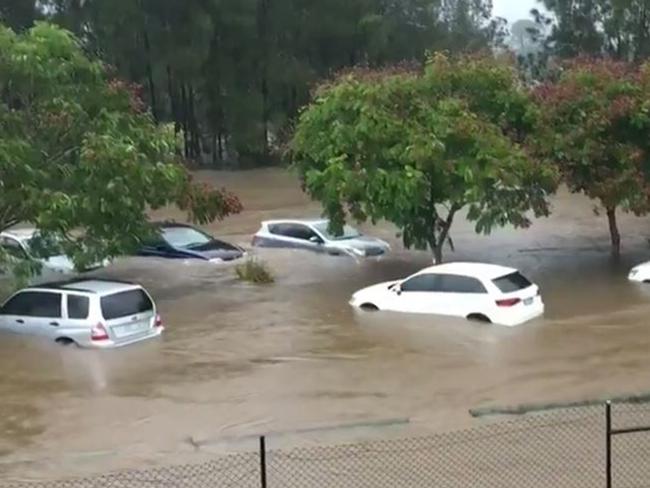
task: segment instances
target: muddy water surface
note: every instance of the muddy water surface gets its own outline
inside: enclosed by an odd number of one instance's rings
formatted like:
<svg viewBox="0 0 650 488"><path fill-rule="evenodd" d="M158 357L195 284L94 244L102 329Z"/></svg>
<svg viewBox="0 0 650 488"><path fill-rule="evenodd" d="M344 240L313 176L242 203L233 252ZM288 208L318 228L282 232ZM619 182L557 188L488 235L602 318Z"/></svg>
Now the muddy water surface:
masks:
<svg viewBox="0 0 650 488"><path fill-rule="evenodd" d="M562 193L554 201L555 213L525 231L500 230L488 238L475 236L470 225L460 220L453 231L457 252L447 254L448 259L484 260L518 267L541 286L547 306L546 318L511 330L444 318L355 313L347 304L350 294L362 286L407 275L431 262L427 253L403 251L391 225L367 226L363 230L391 241L396 251L383 260L361 262L291 251L265 250L258 252L273 268L277 283L268 287L254 287L235 282L232 267L136 258L122 259L101 274L140 281L153 292L168 327L162 340L115 351L97 352L63 348L18 337L0 337L0 480L60 477L151 465L196 461L225 451L252 448L255 434L272 433L271 441L275 447L308 442L333 442L446 430L470 425L469 407L586 399L606 395L650 391L650 290L625 281L629 266L650 258L649 221L623 216L624 257L620 263L610 262L605 219L594 215L589 201ZM198 177L222 183L240 195L247 211L208 230L246 246L261 220L277 217L314 217L320 209L302 195L296 181L282 170L266 170L240 173L202 173ZM171 210L155 217L181 217Z"/></svg>

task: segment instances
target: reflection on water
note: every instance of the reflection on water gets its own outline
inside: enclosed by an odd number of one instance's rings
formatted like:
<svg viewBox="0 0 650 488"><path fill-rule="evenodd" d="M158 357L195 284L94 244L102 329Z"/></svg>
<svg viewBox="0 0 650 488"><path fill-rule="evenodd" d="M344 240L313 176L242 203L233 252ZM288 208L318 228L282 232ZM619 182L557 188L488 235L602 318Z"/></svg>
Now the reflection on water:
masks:
<svg viewBox="0 0 650 488"><path fill-rule="evenodd" d="M402 277L432 262L426 253L403 252L391 226L383 225L365 230L392 242L396 252L380 260L361 261L280 250L259 251L276 273L276 285L260 288L235 282L231 265L218 266L156 260L123 259L103 274L138 280L154 293L168 328L162 340L115 351L84 351L3 335L0 340L0 476L21 478L66 476L159 463L181 462L227 450L253 447L251 435L273 432L273 446L302 442L329 442L449 429L469 424L468 408L524 402L570 400L650 390L648 315L650 311L650 288L626 282L627 269L650 255L643 232L646 221L622 217L626 256L621 263L612 263L607 254L606 223L593 215L589 201L561 194L555 202L555 215L525 231L502 230L489 237L475 236L469 224L461 221L453 231L458 252L447 259L482 260L517 266L541 286L547 307L546 317L514 329L438 317L356 312L346 304L352 292L370 284ZM218 175L223 183L241 195L247 211L210 230L246 246L261 220L276 217L317 216L318 208L303 197L294 181L280 170Z"/></svg>

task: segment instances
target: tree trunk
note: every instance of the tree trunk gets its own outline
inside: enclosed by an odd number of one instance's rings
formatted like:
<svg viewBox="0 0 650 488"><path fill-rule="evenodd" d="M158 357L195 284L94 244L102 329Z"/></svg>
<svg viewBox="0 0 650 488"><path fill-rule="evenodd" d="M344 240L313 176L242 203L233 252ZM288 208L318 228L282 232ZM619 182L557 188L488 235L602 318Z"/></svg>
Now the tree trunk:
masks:
<svg viewBox="0 0 650 488"><path fill-rule="evenodd" d="M150 47L148 34L145 29L144 35L144 39L145 49L147 51L146 74L147 72L148 85L150 96L150 101L151 105L152 115L155 121L158 122L159 118L157 107L157 102L155 85L151 60Z"/></svg>
<svg viewBox="0 0 650 488"><path fill-rule="evenodd" d="M198 161L201 157L201 135L195 109L195 94L193 86L190 84L188 88L189 126L191 138L191 151L192 157Z"/></svg>
<svg viewBox="0 0 650 488"><path fill-rule="evenodd" d="M263 152L265 156L268 155L269 131L269 116L270 112L269 105L269 85L268 81L269 61L269 0L258 0L258 35L261 47L261 60L260 69L262 104L262 117L261 117L263 137Z"/></svg>
<svg viewBox="0 0 650 488"><path fill-rule="evenodd" d="M177 93L174 87L173 77L172 72L171 66L167 65L167 76L168 90L170 102L170 109L174 123L174 127L176 135L181 130L179 119L180 119L179 115Z"/></svg>
<svg viewBox="0 0 650 488"><path fill-rule="evenodd" d="M433 248L434 262L436 264L441 264L443 261L443 253L444 241L440 242L439 240L434 246Z"/></svg>
<svg viewBox="0 0 650 488"><path fill-rule="evenodd" d="M439 230L438 233L437 238L434 236L432 241L430 237L430 245L434 255L435 264L441 264L443 261L443 252L444 246L449 240L450 242L449 234L456 212L462 207L454 203L449 210L446 220L439 219L438 223L436 224ZM453 244L452 249L453 251Z"/></svg>
<svg viewBox="0 0 650 488"><path fill-rule="evenodd" d="M188 116L188 108L187 91L184 83L181 83L181 123L183 135L184 147L184 151L185 157L189 159L191 156L190 149L191 151L191 143L189 131Z"/></svg>
<svg viewBox="0 0 650 488"><path fill-rule="evenodd" d="M608 207L606 210L607 214L611 239L611 250L612 256L616 257L616 258L620 257L620 251L621 237L618 229L616 215L616 207Z"/></svg>

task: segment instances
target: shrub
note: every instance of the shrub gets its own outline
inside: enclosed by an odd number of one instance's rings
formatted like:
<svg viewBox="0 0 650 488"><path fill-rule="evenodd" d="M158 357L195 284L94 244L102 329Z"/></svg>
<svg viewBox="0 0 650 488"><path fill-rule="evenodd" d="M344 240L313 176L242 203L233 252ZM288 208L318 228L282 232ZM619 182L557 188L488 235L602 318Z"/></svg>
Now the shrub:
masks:
<svg viewBox="0 0 650 488"><path fill-rule="evenodd" d="M270 284L275 281L271 271L265 263L254 258L250 258L243 263L236 266L235 271L239 280L258 284Z"/></svg>

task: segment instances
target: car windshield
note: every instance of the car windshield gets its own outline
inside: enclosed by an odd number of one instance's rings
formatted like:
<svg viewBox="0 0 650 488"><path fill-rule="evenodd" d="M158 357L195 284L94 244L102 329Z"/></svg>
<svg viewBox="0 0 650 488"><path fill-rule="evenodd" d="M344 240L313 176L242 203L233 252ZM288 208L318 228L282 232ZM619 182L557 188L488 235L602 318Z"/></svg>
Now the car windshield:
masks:
<svg viewBox="0 0 650 488"><path fill-rule="evenodd" d="M350 226L345 225L343 229L343 233L339 235L335 235L328 231L329 222L324 222L313 225L313 227L327 239L332 241L345 240L357 238L362 235L358 230Z"/></svg>
<svg viewBox="0 0 650 488"><path fill-rule="evenodd" d="M162 230L162 235L165 241L169 243L171 246L179 248L191 248L200 246L212 241L212 238L209 236L190 227L169 227Z"/></svg>

